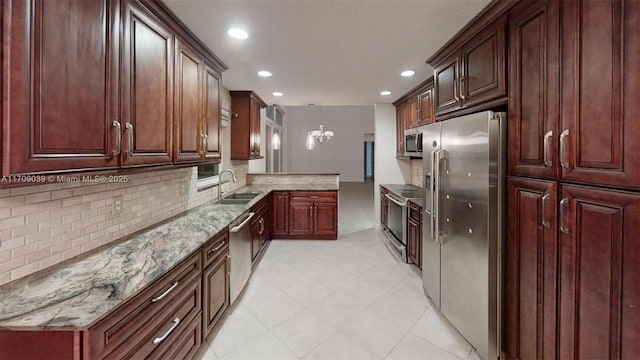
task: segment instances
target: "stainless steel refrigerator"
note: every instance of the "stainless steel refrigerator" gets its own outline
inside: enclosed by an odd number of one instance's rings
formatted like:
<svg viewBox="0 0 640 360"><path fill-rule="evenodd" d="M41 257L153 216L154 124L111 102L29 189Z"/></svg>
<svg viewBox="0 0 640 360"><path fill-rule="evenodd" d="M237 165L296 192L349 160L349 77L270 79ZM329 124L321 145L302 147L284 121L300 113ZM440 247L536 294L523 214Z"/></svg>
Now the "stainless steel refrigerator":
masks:
<svg viewBox="0 0 640 360"><path fill-rule="evenodd" d="M504 189L506 149L506 114L487 111L459 117L428 125L423 132L423 151L425 202L422 248L424 290L434 304L456 329L471 343L484 359L498 359L501 349L502 278L504 218Z"/></svg>

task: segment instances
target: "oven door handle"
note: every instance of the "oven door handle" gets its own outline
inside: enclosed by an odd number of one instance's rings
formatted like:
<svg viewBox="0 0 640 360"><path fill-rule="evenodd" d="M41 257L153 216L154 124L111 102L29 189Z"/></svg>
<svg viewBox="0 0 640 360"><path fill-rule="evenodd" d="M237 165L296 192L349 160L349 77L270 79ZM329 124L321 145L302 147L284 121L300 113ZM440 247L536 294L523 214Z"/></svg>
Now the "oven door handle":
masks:
<svg viewBox="0 0 640 360"><path fill-rule="evenodd" d="M406 207L407 206L407 202L401 202L391 196L388 193L384 195L387 199L391 201L397 205L402 207Z"/></svg>

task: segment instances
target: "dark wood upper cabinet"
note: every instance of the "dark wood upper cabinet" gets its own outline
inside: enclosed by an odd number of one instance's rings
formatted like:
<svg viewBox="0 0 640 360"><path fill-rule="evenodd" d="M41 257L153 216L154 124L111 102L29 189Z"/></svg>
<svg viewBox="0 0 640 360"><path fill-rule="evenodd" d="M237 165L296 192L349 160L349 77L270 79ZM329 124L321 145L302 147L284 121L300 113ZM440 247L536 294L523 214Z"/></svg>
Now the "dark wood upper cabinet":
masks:
<svg viewBox="0 0 640 360"><path fill-rule="evenodd" d="M413 96L408 99L407 105L407 128L411 128L416 127L420 125L419 110L418 112L419 106L419 101L417 96Z"/></svg>
<svg viewBox="0 0 640 360"><path fill-rule="evenodd" d="M592 359L640 359L640 311L638 300L640 296L640 283L637 278L640 269L640 194L614 191L594 188L562 185L559 222L561 231L559 314L559 359L579 358Z"/></svg>
<svg viewBox="0 0 640 360"><path fill-rule="evenodd" d="M507 16L498 19L487 28L467 42L461 49L460 74L458 91L464 107L469 107L507 96L506 75L506 30Z"/></svg>
<svg viewBox="0 0 640 360"><path fill-rule="evenodd" d="M507 225L506 255L506 332L506 350L508 359L552 359L556 357L556 309L558 244L557 239L557 182L510 177L507 184L507 212L510 216Z"/></svg>
<svg viewBox="0 0 640 360"><path fill-rule="evenodd" d="M113 169L119 166L117 152L117 130L113 121L118 119L118 72L119 42L118 1L48 1L6 0L1 4L4 17L3 58L4 69L2 84L3 101L2 175L89 169Z"/></svg>
<svg viewBox="0 0 640 360"><path fill-rule="evenodd" d="M636 188L640 187L640 162L638 156L640 152L640 110L638 103L640 96L640 33L637 28L640 21L640 1L564 1L562 5L562 108L559 151L562 168L562 179L566 180Z"/></svg>
<svg viewBox="0 0 640 360"><path fill-rule="evenodd" d="M459 87L460 69L459 62L460 60L458 51L443 60L434 67L435 114L438 115L456 110L462 106L458 87Z"/></svg>
<svg viewBox="0 0 640 360"><path fill-rule="evenodd" d="M232 99L232 109L233 115L231 123L231 160L247 160L260 158L260 109L267 105L258 95L251 91L230 91Z"/></svg>
<svg viewBox="0 0 640 360"><path fill-rule="evenodd" d="M175 103L174 107L175 115L175 131L174 162L195 162L201 160L205 138L202 132L201 117L202 90L204 73L204 59L190 47L177 39L176 44L175 94Z"/></svg>
<svg viewBox="0 0 640 360"><path fill-rule="evenodd" d="M419 110L418 108L419 116L419 126L427 125L435 122L434 105L433 93L434 93L433 87L432 85L418 95L418 100Z"/></svg>
<svg viewBox="0 0 640 360"><path fill-rule="evenodd" d="M220 74L227 67L189 31L159 0L100 0L84 1L2 0L2 14L9 14L3 21L3 54L5 69L2 75L3 96L2 175L116 170L132 167L170 165L174 162L220 159L219 122ZM177 44L176 37L185 40Z"/></svg>
<svg viewBox="0 0 640 360"><path fill-rule="evenodd" d="M558 129L559 103L560 96L559 87L559 45L560 35L559 28L559 1L536 1L527 3L514 9L510 15L509 44L509 71L511 84L509 91L508 165L510 174L552 179L557 177L559 167L557 146L559 134Z"/></svg>
<svg viewBox="0 0 640 360"><path fill-rule="evenodd" d="M203 119L201 123L202 129L201 133L204 135L204 156L206 160L221 160L221 143L220 139L221 133L221 88L221 76L219 72L206 65L204 75L204 102Z"/></svg>
<svg viewBox="0 0 640 360"><path fill-rule="evenodd" d="M494 1L486 8L440 50L427 61L434 69L434 97L435 115L441 120L461 114L487 109L507 103L506 52L507 47L506 40L507 20L506 11L514 5L507 1Z"/></svg>
<svg viewBox="0 0 640 360"><path fill-rule="evenodd" d="M122 18L123 22L121 109L121 154L123 166L132 166L170 164L172 159L173 91L174 38L172 32L148 10L136 0L123 1Z"/></svg>

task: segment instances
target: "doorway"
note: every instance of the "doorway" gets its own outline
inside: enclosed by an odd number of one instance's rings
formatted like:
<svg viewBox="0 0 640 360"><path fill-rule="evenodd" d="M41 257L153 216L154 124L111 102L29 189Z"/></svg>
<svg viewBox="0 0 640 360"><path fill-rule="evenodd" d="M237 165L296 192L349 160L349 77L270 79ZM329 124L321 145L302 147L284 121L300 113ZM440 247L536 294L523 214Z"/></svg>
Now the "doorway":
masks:
<svg viewBox="0 0 640 360"><path fill-rule="evenodd" d="M374 141L370 140L364 140L364 182L374 182L374 150L375 146L374 145Z"/></svg>

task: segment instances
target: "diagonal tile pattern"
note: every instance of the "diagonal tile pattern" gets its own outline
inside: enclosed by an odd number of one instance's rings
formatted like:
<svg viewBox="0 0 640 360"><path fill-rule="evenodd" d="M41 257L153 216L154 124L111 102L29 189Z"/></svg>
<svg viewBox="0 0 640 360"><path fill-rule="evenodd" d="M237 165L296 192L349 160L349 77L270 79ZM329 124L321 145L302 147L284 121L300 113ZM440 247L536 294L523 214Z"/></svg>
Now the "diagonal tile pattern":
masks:
<svg viewBox="0 0 640 360"><path fill-rule="evenodd" d="M340 238L336 241L313 241L273 240L237 305L222 326L205 355L205 359L220 360L243 359L363 359L470 359L478 357L471 346L437 314L423 293L420 274L415 267L403 263L393 256L384 245L384 235L375 228L373 221L373 185L365 183L342 183L340 189Z"/></svg>

